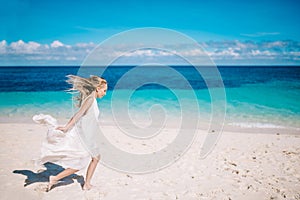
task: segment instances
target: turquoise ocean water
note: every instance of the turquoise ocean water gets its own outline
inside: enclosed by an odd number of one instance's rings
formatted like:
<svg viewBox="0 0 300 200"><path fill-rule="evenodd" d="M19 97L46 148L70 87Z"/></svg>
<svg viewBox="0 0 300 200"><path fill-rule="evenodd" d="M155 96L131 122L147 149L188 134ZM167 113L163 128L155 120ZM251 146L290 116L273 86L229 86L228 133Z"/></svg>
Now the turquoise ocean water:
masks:
<svg viewBox="0 0 300 200"><path fill-rule="evenodd" d="M146 125L155 122L154 117L164 121L169 125L176 125L184 117L198 117L203 129L209 124L212 110L210 92L220 90L220 86L207 88L205 81L193 67L181 66L172 67L180 76L175 76L167 73L163 67L145 67L138 75L136 74L121 85L117 85L134 67L125 66L109 67L101 76L107 79L109 86L107 96L97 102L101 112L100 120L105 124L114 124L116 120L121 124L123 117L129 116L130 120L137 125ZM256 66L242 67L218 67L226 92L226 111L225 126L242 128L289 129L296 133L300 133L300 67L260 67ZM66 92L69 87L65 82L67 74L78 74L78 67L0 67L0 122L31 122L32 115L40 113L50 114L58 118L68 119L77 110L73 106L72 95ZM99 75L97 67L90 69L91 74ZM148 76L153 77L153 82L143 82ZM183 113L189 113L189 116L182 116ZM215 108L214 112L218 112L219 108ZM123 123L129 123L125 119Z"/></svg>

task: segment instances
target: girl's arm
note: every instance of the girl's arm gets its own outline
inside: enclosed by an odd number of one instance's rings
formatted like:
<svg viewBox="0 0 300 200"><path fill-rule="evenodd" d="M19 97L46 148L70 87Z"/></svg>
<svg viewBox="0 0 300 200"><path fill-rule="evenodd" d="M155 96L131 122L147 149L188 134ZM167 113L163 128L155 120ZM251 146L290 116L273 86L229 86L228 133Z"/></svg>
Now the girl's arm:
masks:
<svg viewBox="0 0 300 200"><path fill-rule="evenodd" d="M72 128L75 124L87 111L91 106L93 103L94 99L91 95L90 97L87 97L87 98L83 103L80 108L78 112L74 114L74 115L64 127L57 127L56 129L60 130L64 132L66 132Z"/></svg>

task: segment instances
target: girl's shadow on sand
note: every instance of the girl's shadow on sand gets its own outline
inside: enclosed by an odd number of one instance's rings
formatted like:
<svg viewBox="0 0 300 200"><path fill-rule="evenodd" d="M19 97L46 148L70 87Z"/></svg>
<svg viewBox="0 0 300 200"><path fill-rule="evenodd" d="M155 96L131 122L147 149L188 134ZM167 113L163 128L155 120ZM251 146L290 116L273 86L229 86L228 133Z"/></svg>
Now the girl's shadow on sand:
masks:
<svg viewBox="0 0 300 200"><path fill-rule="evenodd" d="M27 176L26 180L25 178L24 187L25 187L34 183L39 182L49 182L49 176L57 175L58 174L65 169L59 165L52 163L48 162L43 165L46 167L46 170L39 172L36 173L32 171L28 170L14 170L13 173L17 174L21 174ZM80 184L82 188L84 184L84 180L83 176L75 175L77 174L73 174L71 175L66 177L62 179L56 184L52 187L52 189L56 187L57 187L74 183L74 179L76 179L79 184L80 182Z"/></svg>

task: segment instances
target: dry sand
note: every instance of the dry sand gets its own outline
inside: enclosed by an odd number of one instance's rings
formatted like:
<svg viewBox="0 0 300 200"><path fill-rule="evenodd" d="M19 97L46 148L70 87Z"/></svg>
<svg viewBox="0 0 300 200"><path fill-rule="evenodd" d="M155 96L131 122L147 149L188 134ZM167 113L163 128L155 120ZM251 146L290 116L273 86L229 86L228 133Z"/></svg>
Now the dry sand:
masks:
<svg viewBox="0 0 300 200"><path fill-rule="evenodd" d="M72 200L93 199L183 199L191 200L196 199L234 199L291 199L300 200L300 134L296 132L292 134L277 133L269 134L261 134L259 129L253 129L252 133L232 132L224 132L212 153L204 159L199 159L199 152L205 133L204 131L200 131L200 135L188 151L174 164L162 170L153 173L138 175L118 172L106 167L102 164L98 165L92 184L96 186L91 191L81 191L81 185L84 177L78 175L68 178L58 186L47 193L43 191L47 183L49 173L45 172L36 173L32 159L38 156L41 143L46 133L46 128L32 123L23 124L3 123L0 126L0 184L1 199L22 199L26 200L43 199L47 200L54 199L68 199ZM115 127L107 127L113 133ZM134 151L135 146L131 144ZM25 182L28 186L24 187Z"/></svg>

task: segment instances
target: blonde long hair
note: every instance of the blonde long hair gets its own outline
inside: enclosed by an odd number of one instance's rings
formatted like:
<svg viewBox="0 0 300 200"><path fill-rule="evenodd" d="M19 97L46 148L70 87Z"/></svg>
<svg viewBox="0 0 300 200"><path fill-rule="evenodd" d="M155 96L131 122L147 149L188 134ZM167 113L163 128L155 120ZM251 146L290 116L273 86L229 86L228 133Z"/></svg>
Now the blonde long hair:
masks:
<svg viewBox="0 0 300 200"><path fill-rule="evenodd" d="M97 87L101 87L100 88L104 87L107 83L108 82L104 79L100 77L93 75L90 76L90 78L85 78L73 75L67 75L68 80L66 82L72 85L72 89L71 87L68 91L78 91L79 93L79 95L74 99L78 102L77 106L80 107L84 99L88 97L92 92L96 90Z"/></svg>

